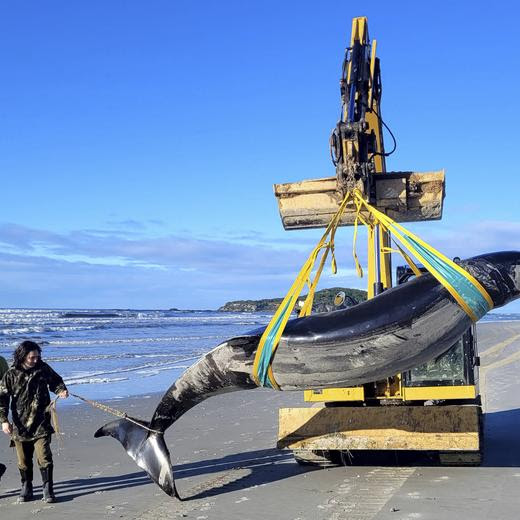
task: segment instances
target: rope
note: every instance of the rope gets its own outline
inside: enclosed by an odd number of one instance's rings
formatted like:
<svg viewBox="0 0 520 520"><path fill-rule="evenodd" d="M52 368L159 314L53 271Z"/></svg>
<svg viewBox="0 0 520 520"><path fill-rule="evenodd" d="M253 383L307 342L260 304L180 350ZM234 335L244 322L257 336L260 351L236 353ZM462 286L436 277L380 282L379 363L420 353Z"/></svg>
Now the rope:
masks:
<svg viewBox="0 0 520 520"><path fill-rule="evenodd" d="M163 435L161 434L165 433L148 427L137 421L121 411L100 403L69 392L69 395L74 397L94 407L102 410L107 413L128 421L152 433ZM58 415L56 406L59 396L56 396L47 407L46 411L50 412L52 425L58 437L57 438L61 440L61 435L63 435L60 429Z"/></svg>
<svg viewBox="0 0 520 520"><path fill-rule="evenodd" d="M46 411L50 412L51 416L51 423L55 432L57 436L58 444L58 451L62 450L64 446L62 437L63 435L60 428L58 415L56 407L56 403L60 396L58 396L52 400L47 407Z"/></svg>
<svg viewBox="0 0 520 520"><path fill-rule="evenodd" d="M88 399L73 393L69 392L71 396L75 397L88 404L105 412L130 422L152 433L163 435L164 432L159 431L148 427L137 421L129 416L125 413L121 411L108 406L93 400ZM55 401L58 399L56 397Z"/></svg>

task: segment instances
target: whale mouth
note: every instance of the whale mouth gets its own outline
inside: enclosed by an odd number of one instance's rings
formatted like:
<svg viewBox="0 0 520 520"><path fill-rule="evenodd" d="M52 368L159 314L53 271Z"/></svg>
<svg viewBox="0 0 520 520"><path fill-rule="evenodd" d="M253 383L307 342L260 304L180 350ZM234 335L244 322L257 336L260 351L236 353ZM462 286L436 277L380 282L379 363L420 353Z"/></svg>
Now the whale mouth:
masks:
<svg viewBox="0 0 520 520"><path fill-rule="evenodd" d="M169 452L162 434L150 432L139 425L148 426L145 421L134 419L139 424L135 424L125 419L120 419L106 424L95 432L94 437L110 436L118 440L123 446L128 454L167 495L180 499L175 484Z"/></svg>

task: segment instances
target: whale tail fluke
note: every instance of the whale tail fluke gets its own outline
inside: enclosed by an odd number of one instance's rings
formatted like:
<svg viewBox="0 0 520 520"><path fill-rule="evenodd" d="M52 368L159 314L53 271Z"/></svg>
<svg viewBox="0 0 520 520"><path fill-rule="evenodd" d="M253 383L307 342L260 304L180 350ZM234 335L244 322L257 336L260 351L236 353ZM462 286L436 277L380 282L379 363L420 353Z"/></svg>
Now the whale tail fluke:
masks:
<svg viewBox="0 0 520 520"><path fill-rule="evenodd" d="M95 432L94 437L110 436L118 440L123 446L129 455L165 493L173 497L180 499L176 488L171 464L169 451L165 443L163 434L151 432L147 429L150 423L132 418L137 424L125 419L120 419L106 424Z"/></svg>

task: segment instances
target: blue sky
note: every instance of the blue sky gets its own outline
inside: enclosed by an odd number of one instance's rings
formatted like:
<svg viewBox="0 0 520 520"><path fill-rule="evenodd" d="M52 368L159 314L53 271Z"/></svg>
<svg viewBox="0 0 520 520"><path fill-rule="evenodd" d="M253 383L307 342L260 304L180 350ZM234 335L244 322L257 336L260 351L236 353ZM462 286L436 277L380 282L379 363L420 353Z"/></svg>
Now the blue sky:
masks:
<svg viewBox="0 0 520 520"><path fill-rule="evenodd" d="M214 308L232 299L282 296L321 231L286 232L282 229L271 184L334 175L328 152L328 136L339 115L339 76L353 16L369 16L370 37L377 39L383 79L382 115L398 139L398 150L388 160L387 169L425 171L445 168L448 182L443 221L409 226L448 255L465 257L494 250L520 249L518 144L520 105L516 91L519 79L518 6L513 2L377 2L365 3L298 1L107 1L4 2L0 8L1 53L0 126L0 167L3 183L0 224L0 307ZM365 288L365 280L356 279L350 254L352 230L345 227L336 237L340 276L324 276L322 287L338 285ZM520 311L514 303L507 309Z"/></svg>

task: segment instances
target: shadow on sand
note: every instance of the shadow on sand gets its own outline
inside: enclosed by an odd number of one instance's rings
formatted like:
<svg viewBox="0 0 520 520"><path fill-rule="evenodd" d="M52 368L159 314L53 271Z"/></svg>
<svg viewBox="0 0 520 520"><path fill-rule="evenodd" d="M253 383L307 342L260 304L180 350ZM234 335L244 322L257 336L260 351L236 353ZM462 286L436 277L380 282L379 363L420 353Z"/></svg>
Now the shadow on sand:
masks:
<svg viewBox="0 0 520 520"><path fill-rule="evenodd" d="M180 465L173 467L179 493L186 500L202 499L238 490L262 485L286 479L296 475L318 469L311 467L303 467L295 463L291 452L274 449L259 450L225 456L220 459L213 459L190 464ZM218 478L186 489L187 485L183 485L182 480L211 473L229 472L231 470L237 470L235 475L231 475L222 482Z"/></svg>
<svg viewBox="0 0 520 520"><path fill-rule="evenodd" d="M242 488L256 486L281 480L318 468L287 463L293 460L291 452L272 449L229 456L221 459L207 461L174 467L176 477L182 479L213 472L235 468L249 469L250 473L222 486L204 490L186 497L188 500L205 498ZM520 409L506 410L484 414L484 451L483 467L520 467ZM383 451L376 452L361 452L342 456L340 462L346 466L412 466L421 467L438 465L438 453ZM181 480L180 491L184 497Z"/></svg>
<svg viewBox="0 0 520 520"><path fill-rule="evenodd" d="M484 416L484 457L483 466L490 467L520 467L520 409L513 409L509 410L487 413Z"/></svg>
<svg viewBox="0 0 520 520"><path fill-rule="evenodd" d="M177 482L181 481L180 492L183 497L188 493L187 500L198 499L221 494L240 488L246 488L287 478L300 473L308 471L313 468L303 468L296 464L285 464L293 460L291 452L270 449L268 450L259 450L226 456L219 459L211 459L185 464L175 465L174 471ZM67 502L85 495L107 493L122 489L128 489L145 485L156 486L144 472L139 471L122 475L102 477L81 478L55 482L54 487L58 502ZM189 486L191 490L183 491L182 480L194 478L200 476L226 472L239 469L248 474L235 479L226 479L225 485L219 485L218 479L203 483L202 486ZM17 488L0 494L0 498L16 498L19 492ZM41 486L34 486L35 502L41 498Z"/></svg>
<svg viewBox="0 0 520 520"><path fill-rule="evenodd" d="M55 493L57 497L57 502L67 502L75 499L81 496L112 491L120 489L127 489L152 483L145 473L141 471L124 475L105 477L81 478L64 481L55 482L54 487ZM11 489L6 492L1 494L0 498L16 498L19 493L18 489ZM34 485L34 501L38 502L42 496L42 488L38 485Z"/></svg>
<svg viewBox="0 0 520 520"><path fill-rule="evenodd" d="M290 451L274 449L258 450L229 455L218 459L209 459L191 463L175 465L174 472L181 496L188 500L202 499L242 489L271 483L318 469L311 466L301 466L295 463ZM520 467L520 408L506 411L486 413L484 417L484 467ZM59 481L54 486L60 502L70 501L81 496L96 493L102 493L146 485L155 486L144 472L140 471L123 475ZM409 452L372 452L342 457L342 462L347 466L430 466L436 464L435 460L425 453ZM219 475L236 469L236 478L231 474L226 480L210 479L198 485L189 484L190 480L201 476L215 474ZM16 497L18 490L12 490L2 494L2 498ZM35 499L41 497L41 486L35 486Z"/></svg>

